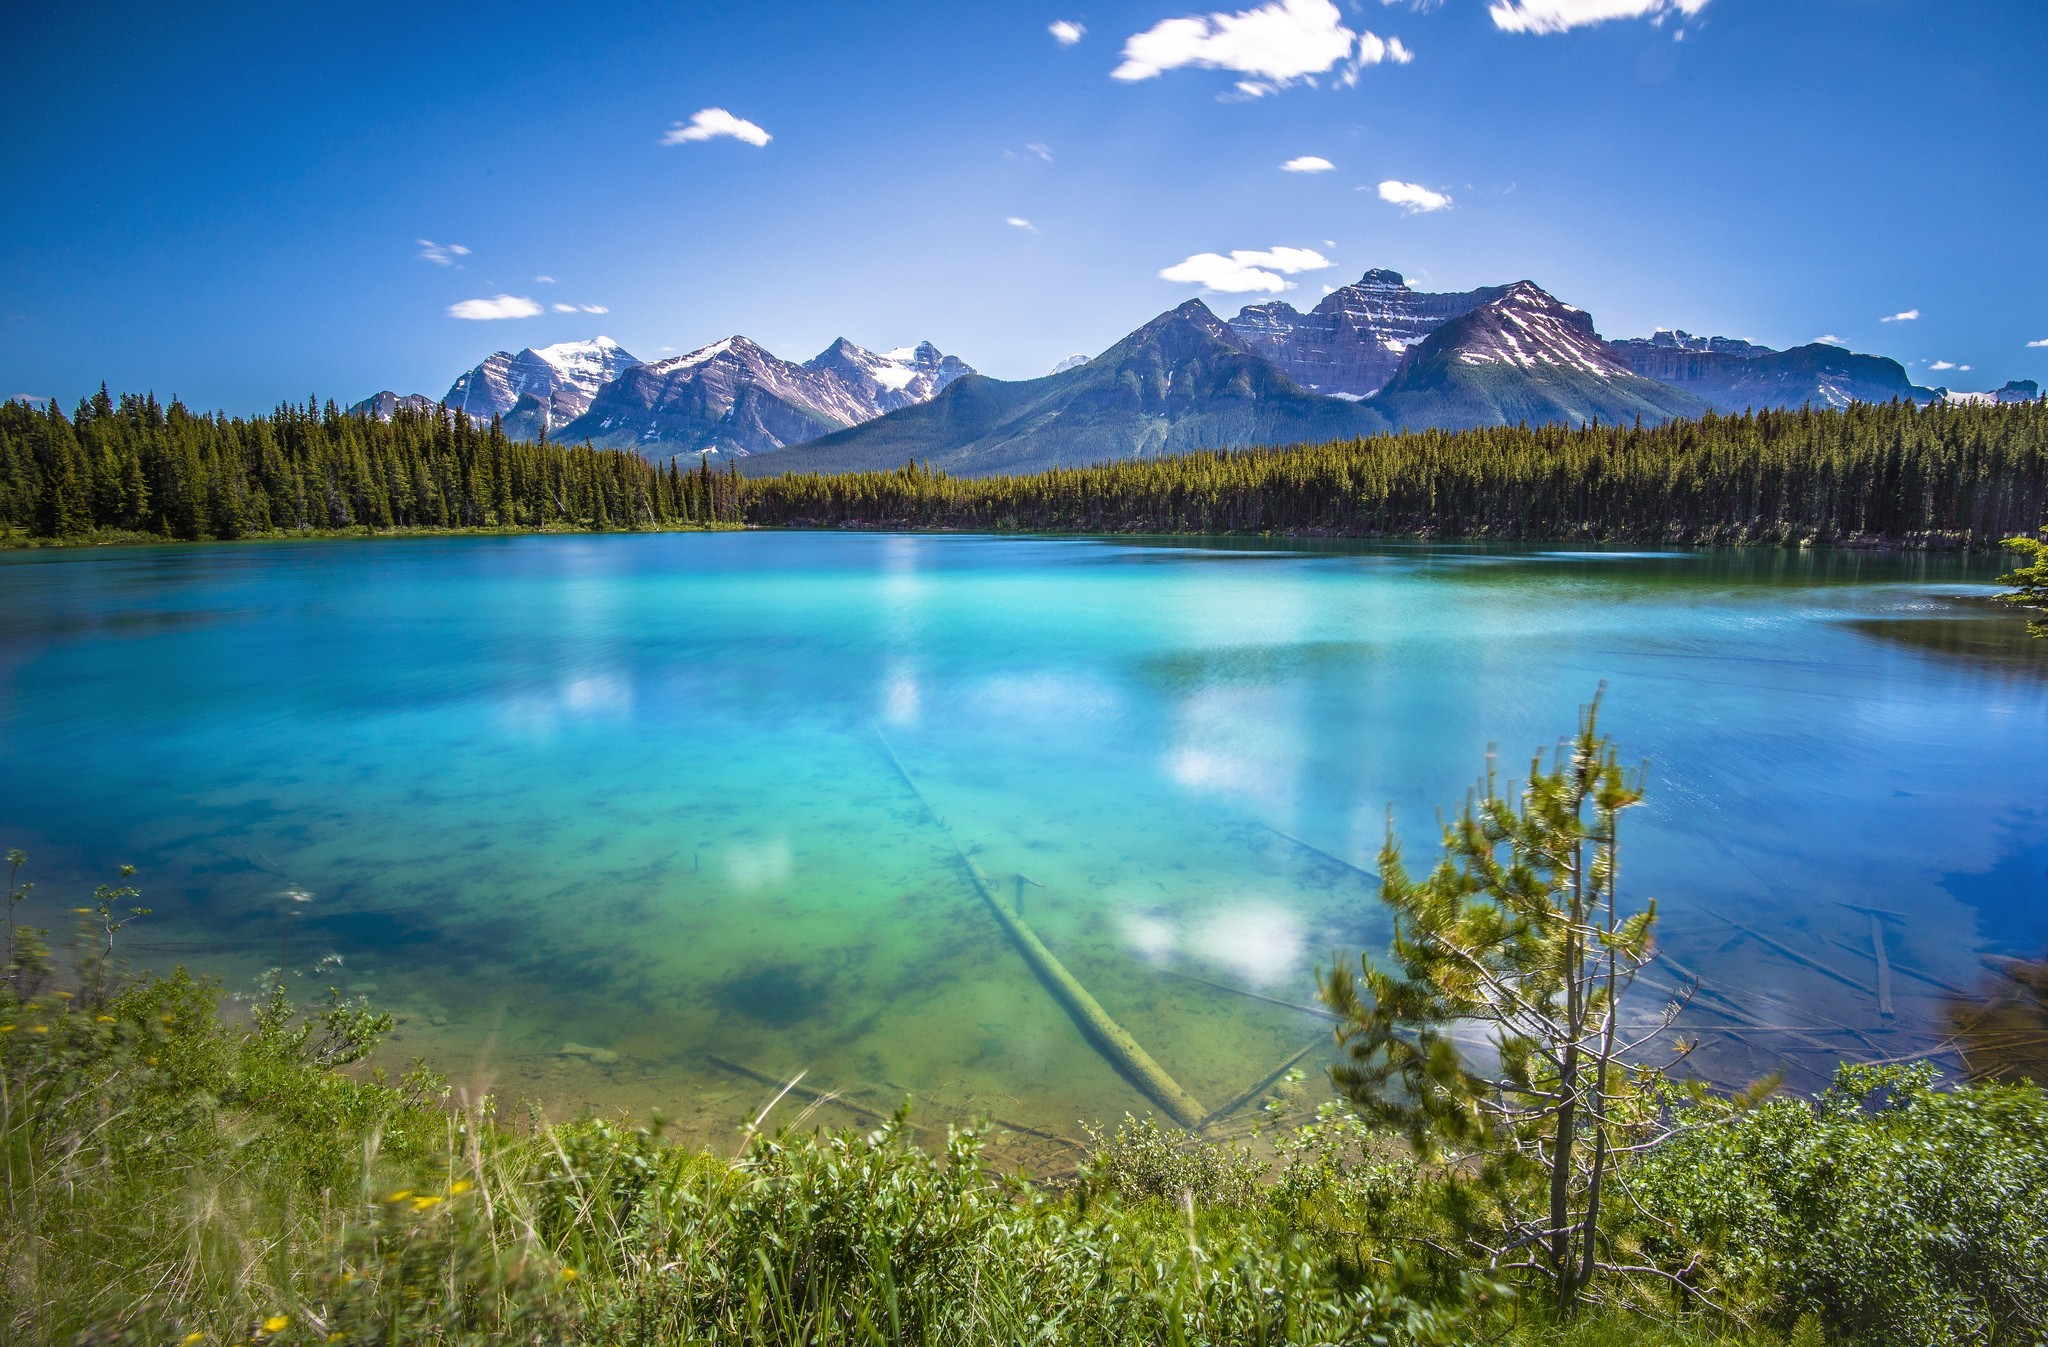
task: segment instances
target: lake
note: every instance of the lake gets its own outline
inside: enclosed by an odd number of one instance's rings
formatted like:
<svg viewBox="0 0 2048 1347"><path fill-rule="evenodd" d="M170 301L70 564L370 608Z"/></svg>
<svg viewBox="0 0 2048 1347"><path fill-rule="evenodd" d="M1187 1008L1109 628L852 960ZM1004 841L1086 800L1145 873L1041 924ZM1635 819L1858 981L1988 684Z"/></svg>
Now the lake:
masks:
<svg viewBox="0 0 2048 1347"><path fill-rule="evenodd" d="M1071 539L760 532L245 544L0 554L0 844L29 850L42 921L62 927L90 887L130 862L154 914L121 937L138 963L215 970L238 992L282 959L304 992L334 984L404 1016L389 1061L423 1053L462 1086L574 1109L661 1110L683 1132L724 1146L790 1074L845 1097L816 1116L854 1122L913 1093L928 1124L984 1113L1061 1135L1149 1106L1080 1031L969 882L956 842L1107 1012L1208 1109L1246 1092L1306 1046L1308 1072L1327 1059L1327 1027L1306 1012L1318 964L1388 937L1370 876L1390 808L1414 869L1434 855L1436 810L1457 805L1496 744L1507 775L1562 736L1604 682L1604 725L1649 773L1649 803L1624 821L1623 893L1661 902L1665 980L1697 975L1706 991L1688 1010L1702 1075L1737 1083L1778 1067L1812 1089L1835 1056L1895 1057L1939 1048L1950 995L1977 987L1985 954L2039 956L2048 938L2048 647L1988 603L1998 559L1791 550L1647 552L1190 539ZM1321 1097L1313 1079L1256 1095L1297 1116ZM1878 1008L1875 926L1892 970L1894 1015Z"/></svg>

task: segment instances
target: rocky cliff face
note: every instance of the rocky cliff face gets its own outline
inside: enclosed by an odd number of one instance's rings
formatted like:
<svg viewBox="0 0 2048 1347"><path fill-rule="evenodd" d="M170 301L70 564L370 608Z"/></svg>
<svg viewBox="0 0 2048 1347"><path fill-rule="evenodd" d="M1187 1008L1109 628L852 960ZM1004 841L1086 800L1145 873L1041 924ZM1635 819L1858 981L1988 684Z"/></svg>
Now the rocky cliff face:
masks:
<svg viewBox="0 0 2048 1347"><path fill-rule="evenodd" d="M1618 341L1612 347L1634 373L1694 394L1721 412L1768 408L1845 407L1856 401L1882 402L1897 398L1925 402L1937 396L1939 391L1913 386L1901 364L1883 357L1858 354L1830 344L1817 343L1781 351L1741 342L1742 352L1658 342L1653 338ZM1692 339L1727 343L1732 339Z"/></svg>
<svg viewBox="0 0 2048 1347"><path fill-rule="evenodd" d="M1575 425L1642 419L1649 422L1700 414L1707 408L1698 397L1635 373L1616 350L1597 335L1591 316L1525 281L1501 288L1497 296L1439 328L1411 350L1394 376L1370 403L1398 426L1411 429L1552 422Z"/></svg>
<svg viewBox="0 0 2048 1347"><path fill-rule="evenodd" d="M872 352L842 338L803 366L807 370L832 375L858 400L862 413L856 420L866 420L906 406L927 401L955 379L975 371L958 357L943 354L929 341L883 353Z"/></svg>
<svg viewBox="0 0 2048 1347"><path fill-rule="evenodd" d="M1377 392L1392 377L1408 350L1443 325L1504 294L1506 286L1454 293L1429 293L1412 290L1399 272L1377 269L1366 272L1359 282L1334 290L1306 314L1281 300L1246 307L1229 323L1252 351L1274 362L1307 390L1333 396L1363 398Z"/></svg>
<svg viewBox="0 0 2048 1347"><path fill-rule="evenodd" d="M1660 329L1648 338L1619 338L1609 343L1626 354L1639 352L1643 354L1685 352L1727 355L1742 358L1753 358L1774 354L1773 349L1741 339L1722 337L1696 337L1682 330Z"/></svg>
<svg viewBox="0 0 2048 1347"><path fill-rule="evenodd" d="M929 343L879 355L842 339L812 360L799 365L779 358L743 336L735 336L681 356L632 368L602 388L583 415L561 429L565 437L665 454L713 452L736 456L772 452L922 402L971 370L956 357L945 356Z"/></svg>
<svg viewBox="0 0 2048 1347"><path fill-rule="evenodd" d="M2034 380L2013 380L1994 392L1995 401L2000 404L2028 402L2039 400L2041 396L2040 385Z"/></svg>
<svg viewBox="0 0 2048 1347"><path fill-rule="evenodd" d="M590 341L562 343L538 349L526 348L517 353L499 351L456 379L444 401L478 421L514 414L523 395L537 399L541 413L534 417L529 409L521 412L522 422L534 420L540 429L558 429L586 411L601 388L640 362L611 339L601 336Z"/></svg>

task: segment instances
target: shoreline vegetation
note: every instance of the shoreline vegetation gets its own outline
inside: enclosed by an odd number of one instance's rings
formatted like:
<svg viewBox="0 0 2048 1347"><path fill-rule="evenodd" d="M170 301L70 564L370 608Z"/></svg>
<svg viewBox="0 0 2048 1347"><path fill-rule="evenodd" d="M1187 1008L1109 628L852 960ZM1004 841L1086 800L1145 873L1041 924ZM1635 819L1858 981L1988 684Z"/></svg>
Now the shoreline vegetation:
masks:
<svg viewBox="0 0 2048 1347"><path fill-rule="evenodd" d="M2047 981L2029 964L1980 1005L1956 1007L1956 1035L2006 1051L1982 1077L1946 1084L1925 1061L1843 1065L1818 1097L1784 1096L1772 1081L1725 1093L1623 1055L1618 996L1653 953L1654 910L1620 898L1617 817L1643 797L1588 710L1577 734L1508 793L1492 770L1444 832L1444 852L1423 880L1410 879L1390 834L1380 865L1397 928L1391 961L1330 970L1320 985L1350 1059L1312 1123L1269 1127L1254 1146L1125 1117L1066 1178L998 1172L984 1156L985 1127L950 1128L941 1146L915 1144L907 1105L867 1132L765 1125L797 1082L772 1087L726 1153L671 1144L659 1118L506 1116L498 1099L455 1089L422 1059L394 1077L372 1059L393 1018L323 987L332 963L270 971L232 1002L217 980L127 970L118 942L147 912L127 870L81 905L33 898L21 851L8 852L4 972L0 972L0 1337L25 1344L674 1344L1029 1344L1122 1347L1353 1344L1383 1347L1662 1347L2037 1343L2048 1330L2048 1094L2031 1082L2048 1027ZM1468 1064L1451 1044L1457 1024L1488 1025L1499 1061ZM61 956L35 921L68 913L76 932Z"/></svg>
<svg viewBox="0 0 2048 1347"><path fill-rule="evenodd" d="M282 406L266 417L202 415L144 394L113 398L104 389L67 415L55 405L0 404L0 547L269 538L764 527L1106 534L1231 534L1378 539L1988 549L2039 529L2048 506L2048 404L1917 407L1904 401L1831 410L1771 411L1654 426L1518 427L1403 434L1293 447L1216 450L1007 477L955 478L910 464L892 471L775 475L771 454L714 469L707 459L656 465L629 451L523 442L446 410L401 411L389 422L345 415L334 403Z"/></svg>

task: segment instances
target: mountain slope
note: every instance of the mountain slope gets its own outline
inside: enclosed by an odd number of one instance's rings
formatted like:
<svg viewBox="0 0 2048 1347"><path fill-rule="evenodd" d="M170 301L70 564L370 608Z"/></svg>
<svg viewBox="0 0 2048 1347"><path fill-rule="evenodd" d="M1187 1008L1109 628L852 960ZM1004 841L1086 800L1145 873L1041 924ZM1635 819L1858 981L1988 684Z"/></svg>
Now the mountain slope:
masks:
<svg viewBox="0 0 2048 1347"><path fill-rule="evenodd" d="M384 390L346 408L347 415L367 417L386 422L393 420L399 407L414 411L432 410L437 404L434 399L423 394L398 395L393 390Z"/></svg>
<svg viewBox="0 0 2048 1347"><path fill-rule="evenodd" d="M878 355L842 338L817 357L801 365L781 359L745 337L735 336L678 357L632 368L604 387L581 417L562 428L562 436L662 455L714 452L736 457L774 452L921 402L972 371L962 360L941 354L930 343Z"/></svg>
<svg viewBox="0 0 2048 1347"><path fill-rule="evenodd" d="M754 475L791 471L828 472L897 467L913 457L954 475L977 476L1240 445L1281 444L1367 434L1387 428L1384 420L1367 405L1308 393L1247 343L1197 299L1150 322L1086 364L1020 383L972 375L952 383L933 400L742 467Z"/></svg>
<svg viewBox="0 0 2048 1347"><path fill-rule="evenodd" d="M1855 401L1880 402L1901 399L1925 402L1936 397L1936 390L1914 386L1898 362L1879 356L1856 354L1835 345L1816 343L1781 351L1724 338L1689 338L1686 333L1659 333L1651 338L1618 341L1612 347L1634 372L1697 396L1720 412L1739 412L1755 408L1797 408L1805 405L1843 407Z"/></svg>
<svg viewBox="0 0 2048 1347"><path fill-rule="evenodd" d="M1443 325L1407 353L1400 368L1371 403L1402 429L1458 428L1492 424L1642 420L1653 422L1703 414L1708 404L1689 393L1640 376L1595 332L1590 315L1559 301L1526 280L1504 288L1497 297Z"/></svg>
<svg viewBox="0 0 2048 1347"><path fill-rule="evenodd" d="M1328 395L1366 397L1376 393L1397 371L1407 351L1445 323L1503 295L1509 287L1493 287L1458 293L1429 293L1412 290L1399 272L1374 268L1358 281L1329 293L1305 315L1282 300L1247 306L1229 324L1251 350L1274 362L1307 390Z"/></svg>
<svg viewBox="0 0 2048 1347"><path fill-rule="evenodd" d="M610 338L601 336L590 341L561 343L539 349L527 348L515 354L499 350L455 380L444 401L479 422L521 411L519 428L525 437L562 426L586 411L601 388L640 362ZM521 397L533 397L535 407L519 409Z"/></svg>

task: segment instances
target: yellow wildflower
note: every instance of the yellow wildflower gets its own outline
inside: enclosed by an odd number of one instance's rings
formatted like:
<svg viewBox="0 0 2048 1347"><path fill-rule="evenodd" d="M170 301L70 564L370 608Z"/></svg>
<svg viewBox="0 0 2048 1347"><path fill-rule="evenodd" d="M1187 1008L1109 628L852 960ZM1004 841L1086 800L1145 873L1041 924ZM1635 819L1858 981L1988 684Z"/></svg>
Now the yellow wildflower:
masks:
<svg viewBox="0 0 2048 1347"><path fill-rule="evenodd" d="M0 1025L0 1033L8 1033L15 1032L19 1026L12 1023Z"/></svg>
<svg viewBox="0 0 2048 1347"><path fill-rule="evenodd" d="M386 1201L392 1203L402 1202L413 1195L412 1189L402 1189L392 1193L387 1196Z"/></svg>
<svg viewBox="0 0 2048 1347"><path fill-rule="evenodd" d="M425 1211L440 1203L445 1199L435 1195L422 1195L412 1199L412 1209L416 1212Z"/></svg>
<svg viewBox="0 0 2048 1347"><path fill-rule="evenodd" d="M100 1023L116 1023L116 1018L112 1016L103 1014L95 1017L95 1022Z"/></svg>
<svg viewBox="0 0 2048 1347"><path fill-rule="evenodd" d="M471 1190L474 1185L469 1180L463 1179L453 1183L449 1188L450 1195L459 1195Z"/></svg>
<svg viewBox="0 0 2048 1347"><path fill-rule="evenodd" d="M49 1034L49 1026L39 1024L32 1027L32 1032L39 1034Z"/></svg>
<svg viewBox="0 0 2048 1347"><path fill-rule="evenodd" d="M571 1282L575 1281L579 1275L576 1269L572 1268L564 1268L561 1274L563 1280Z"/></svg>
<svg viewBox="0 0 2048 1347"><path fill-rule="evenodd" d="M288 1316L282 1315L276 1315L268 1318L263 1322L262 1328L267 1333L275 1334L285 1329L291 1322Z"/></svg>
<svg viewBox="0 0 2048 1347"><path fill-rule="evenodd" d="M204 1331L194 1331L187 1334L181 1341L180 1347L192 1347L203 1340L205 1336Z"/></svg>
<svg viewBox="0 0 2048 1347"><path fill-rule="evenodd" d="M74 999L74 993L67 991L59 991L54 994L59 998L65 1000Z"/></svg>

